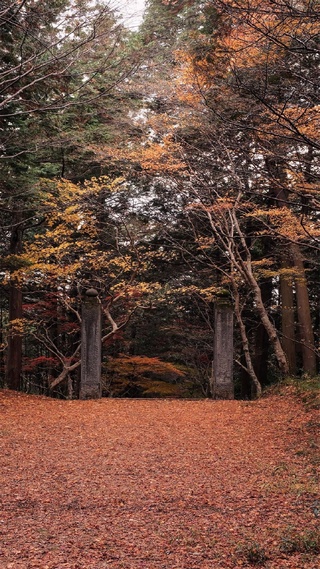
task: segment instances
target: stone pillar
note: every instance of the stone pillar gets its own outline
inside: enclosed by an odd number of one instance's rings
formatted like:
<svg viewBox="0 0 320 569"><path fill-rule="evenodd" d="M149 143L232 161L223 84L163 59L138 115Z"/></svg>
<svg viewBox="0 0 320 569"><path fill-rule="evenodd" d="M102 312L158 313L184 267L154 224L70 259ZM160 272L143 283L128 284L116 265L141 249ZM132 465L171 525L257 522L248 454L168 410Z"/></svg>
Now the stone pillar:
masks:
<svg viewBox="0 0 320 569"><path fill-rule="evenodd" d="M233 309L228 299L218 299L215 304L215 322L214 345L214 349L213 372L211 380L211 391L213 399L234 399L233 361L234 356L233 351Z"/></svg>
<svg viewBox="0 0 320 569"><path fill-rule="evenodd" d="M101 398L101 309L100 302L98 298L98 292L94 289L87 289L82 306L81 350L81 378L79 399L84 399Z"/></svg>

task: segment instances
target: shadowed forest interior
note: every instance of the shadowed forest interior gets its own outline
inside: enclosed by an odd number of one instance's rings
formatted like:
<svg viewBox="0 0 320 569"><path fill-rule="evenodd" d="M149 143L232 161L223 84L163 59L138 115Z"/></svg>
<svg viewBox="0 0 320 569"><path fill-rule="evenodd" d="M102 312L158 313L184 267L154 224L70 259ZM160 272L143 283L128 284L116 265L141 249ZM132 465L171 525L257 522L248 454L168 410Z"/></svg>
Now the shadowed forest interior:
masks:
<svg viewBox="0 0 320 569"><path fill-rule="evenodd" d="M247 399L261 395L261 390L284 377L314 377L318 373L320 300L319 273L319 176L319 51L320 7L317 1L259 0L148 0L140 26L128 27L112 3L72 0L3 0L0 10L0 204L1 212L0 305L1 387L64 398L77 398L81 390L81 336L82 304L86 289L97 289L102 312L102 395L109 397L215 397L213 352L217 336L216 305L222 300L230 306L234 324L232 354L235 397Z"/></svg>

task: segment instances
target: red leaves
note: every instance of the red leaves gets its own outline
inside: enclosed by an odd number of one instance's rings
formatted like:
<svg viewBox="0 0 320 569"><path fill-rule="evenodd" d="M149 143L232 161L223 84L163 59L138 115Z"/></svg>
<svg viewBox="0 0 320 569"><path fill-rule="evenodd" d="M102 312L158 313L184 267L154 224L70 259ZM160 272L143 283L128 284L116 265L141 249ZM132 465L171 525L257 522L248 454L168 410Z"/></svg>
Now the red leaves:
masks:
<svg viewBox="0 0 320 569"><path fill-rule="evenodd" d="M32 358L25 358L23 369L26 372L30 372L41 366L43 368L50 368L56 365L57 365L58 360L57 359L53 357L39 356L40 357Z"/></svg>
<svg viewBox="0 0 320 569"><path fill-rule="evenodd" d="M290 397L274 397L256 402L214 401L137 400L61 401L0 391L1 433L0 467L1 501L0 531L3 537L0 547L0 567L4 569L83 569L231 569L254 566L253 561L266 558L265 566L269 569L316 569L317 552L305 550L315 534L317 519L312 511L317 489L313 459L306 429L312 418Z"/></svg>

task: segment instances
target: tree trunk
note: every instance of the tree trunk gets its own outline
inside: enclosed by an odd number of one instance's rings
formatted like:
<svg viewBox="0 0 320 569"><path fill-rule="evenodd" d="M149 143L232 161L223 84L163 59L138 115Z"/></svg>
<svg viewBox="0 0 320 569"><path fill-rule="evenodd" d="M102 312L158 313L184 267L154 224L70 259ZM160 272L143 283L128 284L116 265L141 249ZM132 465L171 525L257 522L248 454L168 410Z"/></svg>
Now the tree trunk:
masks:
<svg viewBox="0 0 320 569"><path fill-rule="evenodd" d="M15 279L10 279L9 298L9 330L6 365L6 384L9 389L18 390L20 389L21 376L22 370L22 332L21 328L22 316L22 291L19 287Z"/></svg>
<svg viewBox="0 0 320 569"><path fill-rule="evenodd" d="M303 366L303 371L311 375L315 375L317 371L317 365L312 324L308 290L304 264L299 245L292 242L289 246L292 258L293 266L297 275L295 281L297 304L297 310L301 343ZM272 192L276 199L276 205L279 207L288 207L288 193L286 189L287 179L285 171L285 164L283 160L274 158L267 158L266 161L267 168L273 181ZM307 177L310 173L311 163L313 155L312 149L308 154L307 166ZM291 327L289 335L292 335L292 321L287 325ZM288 319L290 315L285 315Z"/></svg>
<svg viewBox="0 0 320 569"><path fill-rule="evenodd" d="M289 369L285 354L280 342L277 331L269 317L263 301L259 284L253 273L251 255L249 248L248 248L244 234L240 227L237 217L237 207L241 197L241 192L239 195L232 210L228 210L228 219L225 225L229 227L229 236L223 228L223 234L220 233L220 228L217 229L216 225L210 212L206 211L212 229L214 234L228 253L233 268L237 270L251 290L253 295L256 310L267 333L270 342L274 350L278 365L282 374L286 375L289 373ZM233 238L236 232L240 242Z"/></svg>
<svg viewBox="0 0 320 569"><path fill-rule="evenodd" d="M0 379L0 386L3 387L5 375L5 360L4 356L5 352L5 346L4 325L5 325L4 314L6 314L6 312L3 305L1 305L0 312Z"/></svg>
<svg viewBox="0 0 320 569"><path fill-rule="evenodd" d="M290 375L291 374L295 375L297 370L296 353L295 330L295 313L293 283L293 279L292 275L285 274L285 272L280 275L280 285L281 307L282 329L282 345L288 361ZM292 268L292 264L283 256L282 261L282 268Z"/></svg>
<svg viewBox="0 0 320 569"><path fill-rule="evenodd" d="M274 350L280 370L284 375L288 375L289 371L289 368L285 353L282 347L276 330L268 315L267 311L264 305L261 294L261 290L258 284L253 277L251 280L251 284L254 296L257 311L259 315L267 333Z"/></svg>
<svg viewBox="0 0 320 569"><path fill-rule="evenodd" d="M22 306L22 291L18 280L13 275L10 279L9 290L9 329L6 365L5 381L9 389L19 390L20 386L22 370L22 343L23 337L21 328L23 315ZM22 215L20 211L15 211L13 215L12 229L10 245L10 255L19 255L22 250L22 240L23 236L22 223Z"/></svg>
<svg viewBox="0 0 320 569"><path fill-rule="evenodd" d="M251 398L255 399L260 397L262 392L261 385L253 367L249 346L249 343L246 330L245 325L242 318L240 306L240 298L238 289L234 281L233 284L233 290L235 301L235 313L239 327L241 336L242 346L243 351L246 365L246 370L250 379L251 393Z"/></svg>
<svg viewBox="0 0 320 569"><path fill-rule="evenodd" d="M259 321L254 335L254 349L253 364L254 370L262 386L268 385L268 374L269 352L269 340L268 335L261 321ZM260 284L262 300L265 306L269 306L272 293L272 282L270 278L268 280Z"/></svg>
<svg viewBox="0 0 320 569"><path fill-rule="evenodd" d="M292 256L297 276L295 278L296 293L297 301L297 308L303 364L303 371L312 376L316 375L317 371L317 362L314 341L313 329L311 315L309 297L303 260L299 245L292 243L291 248Z"/></svg>
<svg viewBox="0 0 320 569"><path fill-rule="evenodd" d="M240 238L240 242L243 247L242 255L237 248L233 251L229 249L234 265L239 269L245 280L252 290L254 300L257 312L272 344L277 361L281 372L285 375L289 374L289 369L285 354L280 342L277 331L275 327L270 319L262 298L261 289L254 275L252 267L251 255L246 243L243 233L240 228L235 209L233 210L231 216L235 227ZM244 253L246 257L244 261L243 257Z"/></svg>

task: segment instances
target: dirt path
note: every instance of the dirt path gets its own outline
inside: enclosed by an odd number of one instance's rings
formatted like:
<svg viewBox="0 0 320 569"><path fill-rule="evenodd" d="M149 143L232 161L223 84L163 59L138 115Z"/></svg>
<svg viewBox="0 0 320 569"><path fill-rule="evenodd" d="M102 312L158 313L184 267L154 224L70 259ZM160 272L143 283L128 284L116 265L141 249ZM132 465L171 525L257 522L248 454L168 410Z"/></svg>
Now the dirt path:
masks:
<svg viewBox="0 0 320 569"><path fill-rule="evenodd" d="M309 446L315 443L307 429L313 419L291 398L273 397L252 403L236 402L154 400L108 400L81 402L77 401L65 402L4 392L0 393L1 440L0 471L1 508L0 519L0 568L85 569L211 569L262 566L272 569L318 569L320 562L314 547L317 518L315 464L310 460Z"/></svg>

